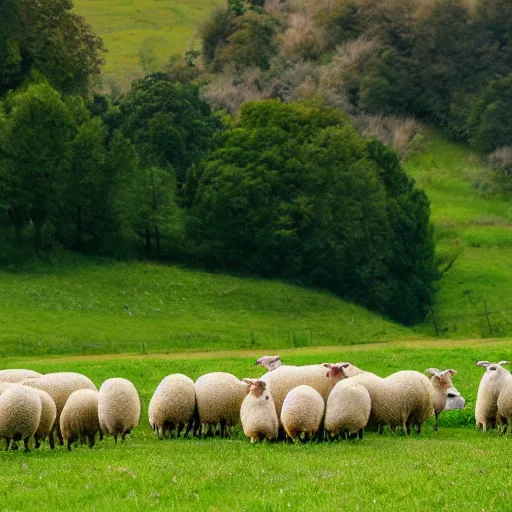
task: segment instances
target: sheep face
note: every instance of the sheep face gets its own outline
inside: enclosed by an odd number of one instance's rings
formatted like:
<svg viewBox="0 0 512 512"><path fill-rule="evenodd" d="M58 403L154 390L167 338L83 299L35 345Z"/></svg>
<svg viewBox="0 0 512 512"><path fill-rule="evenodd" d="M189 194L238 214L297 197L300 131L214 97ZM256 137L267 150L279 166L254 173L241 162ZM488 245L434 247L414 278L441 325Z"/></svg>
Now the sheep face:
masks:
<svg viewBox="0 0 512 512"><path fill-rule="evenodd" d="M246 378L242 381L248 385L248 392L257 398L262 396L265 392L267 387L265 382L261 380L257 379L250 379ZM269 400L268 393L266 394L266 399Z"/></svg>
<svg viewBox="0 0 512 512"><path fill-rule="evenodd" d="M269 371L275 370L281 366L282 366L282 362L279 355L275 355L273 356L263 356L258 359L255 363L255 365L260 365L264 367Z"/></svg>
<svg viewBox="0 0 512 512"><path fill-rule="evenodd" d="M445 411L452 410L463 409L465 406L465 399L461 395L456 388L452 387L447 390L447 399L446 404L444 409Z"/></svg>
<svg viewBox="0 0 512 512"><path fill-rule="evenodd" d="M327 375L326 373L327 378L334 379L337 381L339 381L347 378L347 375L345 374L345 370L351 363L342 363L338 364L324 363L324 367L328 368Z"/></svg>

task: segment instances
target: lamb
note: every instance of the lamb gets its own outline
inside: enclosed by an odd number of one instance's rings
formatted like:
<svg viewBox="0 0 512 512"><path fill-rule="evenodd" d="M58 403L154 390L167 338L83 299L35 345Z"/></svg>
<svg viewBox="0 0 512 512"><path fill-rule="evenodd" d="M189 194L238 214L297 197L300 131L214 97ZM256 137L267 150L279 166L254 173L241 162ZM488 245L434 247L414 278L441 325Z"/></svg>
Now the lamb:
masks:
<svg viewBox="0 0 512 512"><path fill-rule="evenodd" d="M230 373L220 372L214 372L203 375L196 380L195 387L196 397L199 419L200 429L197 430L196 435L215 435L218 429L221 436L225 436L230 435L232 427L240 422L240 407L247 393L247 385L243 383L236 377Z"/></svg>
<svg viewBox="0 0 512 512"><path fill-rule="evenodd" d="M278 435L279 423L272 396L268 386L264 381L257 379L249 379L247 378L242 381L248 385L248 393L242 403L240 413L243 430L245 435L250 439L251 443L263 439L276 439Z"/></svg>
<svg viewBox="0 0 512 512"><path fill-rule="evenodd" d="M448 369L441 372L441 371L435 368L430 368L424 371L431 376L432 394L434 409L435 422L433 430L438 431L438 417L445 408L447 403L449 389L453 388L452 379L452 375L458 373L452 369Z"/></svg>
<svg viewBox="0 0 512 512"><path fill-rule="evenodd" d="M302 437L306 440L315 437L320 428L325 408L325 402L321 394L315 389L308 385L301 385L291 390L286 396L282 406L281 417L281 422L288 437L296 441Z"/></svg>
<svg viewBox="0 0 512 512"><path fill-rule="evenodd" d="M139 424L141 408L139 396L135 387L130 381L122 378L112 378L105 381L101 386L99 391L98 412L100 427L103 434L107 433L113 435L117 444L117 436L120 435L123 442L127 434Z"/></svg>
<svg viewBox="0 0 512 512"><path fill-rule="evenodd" d="M403 371L397 372L383 379L372 373L363 371L351 365L345 368L346 363L337 363L345 371L356 374L340 383L344 386L350 386L356 383L364 386L370 394L371 404L370 422L376 425L380 433L386 424L393 430L400 426L408 435L412 427L416 427L417 434L421 432L421 426L431 413L433 408L431 385L428 379L420 373L415 371Z"/></svg>
<svg viewBox="0 0 512 512"><path fill-rule="evenodd" d="M28 442L31 436L35 434L39 424L42 409L41 400L37 391L28 387L19 384L4 391L0 397L0 437L6 439L7 445L6 449L8 450L12 441L23 440L25 451L29 452Z"/></svg>
<svg viewBox="0 0 512 512"><path fill-rule="evenodd" d="M148 411L149 421L150 425L160 438L164 436L167 430L171 432L176 431L176 435L179 436L180 432L186 427L187 434L193 426L194 418L194 414L196 407L195 387L193 380L182 374L175 374L167 376L163 379L155 391L149 405Z"/></svg>
<svg viewBox="0 0 512 512"><path fill-rule="evenodd" d="M37 388L42 406L39 424L34 435L35 441L35 448L39 448L41 444L41 439L48 439L49 444L51 449L54 449L54 442L53 429L55 422L57 413L57 409L54 401L48 393Z"/></svg>
<svg viewBox="0 0 512 512"><path fill-rule="evenodd" d="M26 379L30 378L41 377L43 374L36 372L32 370L22 369L7 369L0 371L0 382L4 382L19 383Z"/></svg>
<svg viewBox="0 0 512 512"><path fill-rule="evenodd" d="M477 365L486 368L486 372L482 378L478 390L475 411L476 426L485 432L489 426L491 428L496 427L498 410L498 400L500 393L506 384L510 382L512 378L510 372L502 366L510 363L506 361L501 361L498 363L491 363L487 361L478 361Z"/></svg>
<svg viewBox="0 0 512 512"><path fill-rule="evenodd" d="M357 434L360 439L362 439L364 430L368 423L371 410L371 401L370 396L367 390L364 386L355 383L342 385L342 381L346 378L343 366L324 364L329 370L326 377L332 379L337 382L329 395L326 406L324 422L324 427L326 432L331 438L335 438L342 434L346 437L352 434Z"/></svg>
<svg viewBox="0 0 512 512"><path fill-rule="evenodd" d="M71 446L73 442L87 438L88 444L91 449L95 445L95 434L100 431L100 425L98 415L98 406L99 394L97 390L81 389L72 393L68 399L62 411L60 418L60 429L64 439L67 443L67 449L71 452Z"/></svg>
<svg viewBox="0 0 512 512"><path fill-rule="evenodd" d="M25 379L21 382L26 386L28 386L46 391L54 401L56 406L57 412L55 423L58 438L61 445L63 444L63 439L60 430L60 416L67 400L73 392L82 389L89 389L97 392L96 386L90 379L84 375L72 372L58 372L56 373L51 373L38 377Z"/></svg>
<svg viewBox="0 0 512 512"><path fill-rule="evenodd" d="M290 391L295 388L302 385L309 385L319 392L323 399L327 399L335 383L333 380L326 378L326 372L323 364L316 365L296 366L291 366L283 365L263 375L260 379L270 385L278 417L281 417L281 412L285 398Z"/></svg>

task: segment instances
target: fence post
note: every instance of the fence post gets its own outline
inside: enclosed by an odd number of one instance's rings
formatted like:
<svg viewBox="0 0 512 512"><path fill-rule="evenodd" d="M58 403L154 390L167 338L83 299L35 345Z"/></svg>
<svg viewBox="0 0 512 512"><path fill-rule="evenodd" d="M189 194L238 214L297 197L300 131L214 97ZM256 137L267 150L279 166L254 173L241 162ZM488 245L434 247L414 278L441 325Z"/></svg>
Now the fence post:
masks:
<svg viewBox="0 0 512 512"><path fill-rule="evenodd" d="M435 329L436 335L437 336L439 336L439 330L438 325L436 321L434 310L433 308L430 308L431 313Z"/></svg>
<svg viewBox="0 0 512 512"><path fill-rule="evenodd" d="M492 336L493 334L492 325L491 327L489 316L487 305L486 301L484 301L484 305L487 322L489 330L490 335Z"/></svg>

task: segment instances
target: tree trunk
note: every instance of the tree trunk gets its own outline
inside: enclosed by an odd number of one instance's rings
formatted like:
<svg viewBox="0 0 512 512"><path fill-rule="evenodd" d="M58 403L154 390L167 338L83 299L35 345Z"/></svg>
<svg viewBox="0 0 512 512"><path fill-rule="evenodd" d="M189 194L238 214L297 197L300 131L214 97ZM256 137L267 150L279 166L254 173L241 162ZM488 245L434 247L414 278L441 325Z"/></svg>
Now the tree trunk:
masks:
<svg viewBox="0 0 512 512"><path fill-rule="evenodd" d="M157 255L160 256L160 236L159 229L157 225L155 225L155 237L156 243Z"/></svg>

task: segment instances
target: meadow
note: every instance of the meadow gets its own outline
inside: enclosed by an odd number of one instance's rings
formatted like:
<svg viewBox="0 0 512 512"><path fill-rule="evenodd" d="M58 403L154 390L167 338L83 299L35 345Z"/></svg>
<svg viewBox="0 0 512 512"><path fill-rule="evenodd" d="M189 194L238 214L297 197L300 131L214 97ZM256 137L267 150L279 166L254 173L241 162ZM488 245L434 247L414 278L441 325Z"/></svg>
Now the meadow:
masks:
<svg viewBox="0 0 512 512"><path fill-rule="evenodd" d="M346 360L382 375L406 368L422 371L431 366L458 369L454 384L468 401L465 410L446 412L440 417L440 431L435 433L430 419L420 435L405 436L401 434L366 432L364 440L300 444L264 443L251 445L239 429L233 439L186 439L158 441L150 429L147 418L147 406L154 390L163 376L180 371L193 378L210 371L230 371L239 377L260 376L264 370L252 365L258 353L236 351L229 354L172 354L105 357L89 356L26 358L8 358L0 361L1 367L27 367L45 372L69 370L85 373L99 386L106 378L117 376L131 379L138 389L142 404L141 422L125 443L116 445L110 438L92 448L78 447L70 453L60 447L52 452L46 444L39 452L0 452L2 483L0 489L1 509L7 511L63 507L67 510L252 510L469 510L504 510L512 497L507 447L510 440L493 432L476 432L473 413L477 387L483 370L475 365L477 359L512 359L512 346L508 340L480 340L472 342L391 342L385 348L368 345L296 349L280 352L284 361L293 364Z"/></svg>

